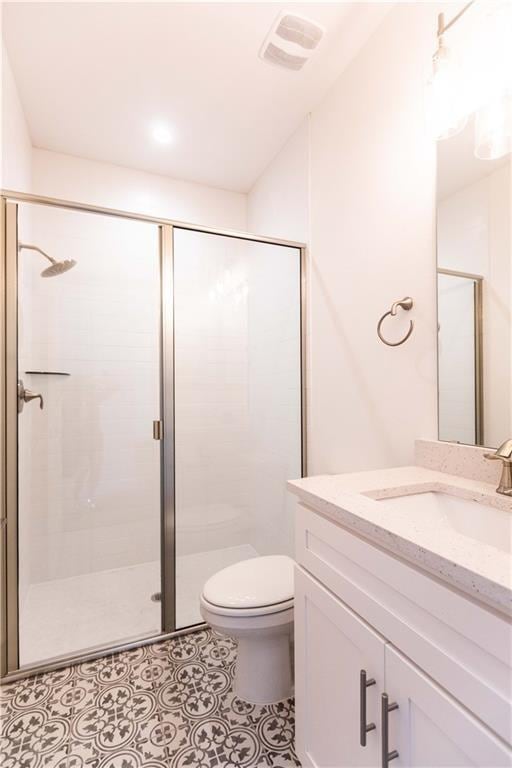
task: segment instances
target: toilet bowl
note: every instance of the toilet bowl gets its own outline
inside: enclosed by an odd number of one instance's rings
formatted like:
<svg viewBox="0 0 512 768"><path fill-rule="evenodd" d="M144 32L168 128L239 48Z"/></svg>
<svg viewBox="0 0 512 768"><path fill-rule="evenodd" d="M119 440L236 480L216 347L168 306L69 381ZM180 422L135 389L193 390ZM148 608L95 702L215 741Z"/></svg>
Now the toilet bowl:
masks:
<svg viewBox="0 0 512 768"><path fill-rule="evenodd" d="M201 597L200 609L203 617L218 633L234 638L238 644L238 655L235 672L234 691L238 697L252 703L267 704L279 701L292 695L292 674L291 647L293 627L293 581L294 561L287 556L278 555L251 558L232 565L218 572L205 583Z"/></svg>

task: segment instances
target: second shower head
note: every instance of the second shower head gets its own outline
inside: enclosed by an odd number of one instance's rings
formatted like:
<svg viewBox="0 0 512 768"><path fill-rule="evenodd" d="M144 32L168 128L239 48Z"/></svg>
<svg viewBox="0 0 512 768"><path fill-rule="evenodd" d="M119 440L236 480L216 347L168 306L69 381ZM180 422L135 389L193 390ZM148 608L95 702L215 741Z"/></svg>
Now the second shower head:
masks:
<svg viewBox="0 0 512 768"><path fill-rule="evenodd" d="M18 251L24 249L37 251L47 259L51 264L41 272L41 277L51 277L59 275L69 270L76 265L76 261L72 259L67 259L63 261L58 261L54 259L37 246L23 243L18 243Z"/></svg>

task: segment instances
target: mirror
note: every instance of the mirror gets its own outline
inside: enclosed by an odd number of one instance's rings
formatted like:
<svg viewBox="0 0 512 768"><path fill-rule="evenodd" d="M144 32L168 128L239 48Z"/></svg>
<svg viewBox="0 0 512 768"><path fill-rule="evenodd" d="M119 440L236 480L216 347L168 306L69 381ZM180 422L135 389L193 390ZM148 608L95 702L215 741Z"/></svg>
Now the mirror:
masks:
<svg viewBox="0 0 512 768"><path fill-rule="evenodd" d="M512 253L511 249L512 185L510 154L495 160L476 159L474 152L474 118L469 120L464 130L455 136L438 142L437 221L438 359L439 415L439 440L496 447L512 436L512 335L511 316L512 294Z"/></svg>

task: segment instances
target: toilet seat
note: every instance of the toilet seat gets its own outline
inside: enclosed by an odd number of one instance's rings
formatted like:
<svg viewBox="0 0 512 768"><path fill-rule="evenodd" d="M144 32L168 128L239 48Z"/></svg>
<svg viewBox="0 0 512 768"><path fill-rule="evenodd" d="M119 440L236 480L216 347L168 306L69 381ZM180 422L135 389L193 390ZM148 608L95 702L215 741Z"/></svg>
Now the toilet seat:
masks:
<svg viewBox="0 0 512 768"><path fill-rule="evenodd" d="M259 616L283 612L293 607L294 584L293 586L294 561L285 555L274 555L251 558L224 568L213 576L205 583L201 599L206 608L219 615L232 616Z"/></svg>
<svg viewBox="0 0 512 768"><path fill-rule="evenodd" d="M289 600L267 606L261 606L250 608L228 608L211 603L205 599L204 594L201 597L201 605L212 613L219 616L234 617L253 617L271 615L287 611L294 608L294 602L293 598Z"/></svg>

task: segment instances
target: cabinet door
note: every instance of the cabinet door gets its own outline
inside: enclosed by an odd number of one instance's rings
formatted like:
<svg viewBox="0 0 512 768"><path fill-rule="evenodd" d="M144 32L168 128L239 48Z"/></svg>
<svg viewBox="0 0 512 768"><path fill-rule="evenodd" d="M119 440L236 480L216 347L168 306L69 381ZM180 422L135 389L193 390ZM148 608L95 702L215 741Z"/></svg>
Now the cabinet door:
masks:
<svg viewBox="0 0 512 768"><path fill-rule="evenodd" d="M380 695L384 688L384 641L349 609L298 566L295 577L295 665L296 733L297 751L303 766L318 768L355 768L359 766L380 766L380 732L379 709ZM375 679L375 684L366 688L366 723L374 722L377 727L367 733L366 747L360 746L360 670L366 670L368 680Z"/></svg>
<svg viewBox="0 0 512 768"><path fill-rule="evenodd" d="M386 684L389 701L398 703L399 708L389 713L389 751L398 750L399 756L390 763L390 768L402 766L409 768L443 768L479 766L483 768L499 768L512 765L512 752L485 726L472 715L460 704L391 646L387 645L385 650Z"/></svg>

